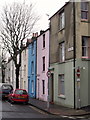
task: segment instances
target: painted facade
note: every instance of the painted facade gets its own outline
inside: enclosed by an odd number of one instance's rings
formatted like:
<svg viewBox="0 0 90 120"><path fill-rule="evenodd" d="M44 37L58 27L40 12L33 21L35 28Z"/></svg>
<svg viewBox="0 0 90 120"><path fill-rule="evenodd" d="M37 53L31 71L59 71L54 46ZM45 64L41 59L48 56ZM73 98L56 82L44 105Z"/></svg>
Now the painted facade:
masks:
<svg viewBox="0 0 90 120"><path fill-rule="evenodd" d="M42 32L37 38L37 99L44 100L42 101L47 101L48 93L48 79L47 75L46 75L48 70L49 64L49 29L45 30L47 31L42 31Z"/></svg>
<svg viewBox="0 0 90 120"><path fill-rule="evenodd" d="M14 63L12 59L9 59L6 65L5 74L5 82L8 83L12 84L14 89L16 88L16 80L15 71L15 67Z"/></svg>
<svg viewBox="0 0 90 120"><path fill-rule="evenodd" d="M22 52L21 62L20 73L20 77L19 75L20 79L19 77L20 81L20 88L25 89L28 91L28 48L25 48Z"/></svg>
<svg viewBox="0 0 90 120"><path fill-rule="evenodd" d="M29 44L28 49L28 90L30 97L35 98L36 98L36 47L37 41L36 36L35 38L36 34L35 33L35 36L33 36L31 40L28 40Z"/></svg>
<svg viewBox="0 0 90 120"><path fill-rule="evenodd" d="M52 75L51 79L50 94L50 100L52 101L53 98L54 103L74 108L79 108L90 105L90 95L89 97L90 91L90 73L89 75L90 64L89 49L86 48L90 47L89 40L90 33L89 32L90 22L89 24L90 13L84 13L86 14L86 18L83 17L85 17L83 14L82 9L84 9L80 2L76 2L74 3L75 7L75 13L73 10L73 2L68 2L50 18L50 68ZM90 5L90 3L85 3L87 7L86 6L87 11L89 11ZM77 77L77 69L81 70L80 71L80 77ZM75 30L75 34L73 33L73 30ZM74 51L75 53L75 60L74 57ZM74 37L74 35L75 35L75 41L73 35ZM74 64L75 62L75 66L74 68ZM75 26L75 27L72 26L76 25ZM89 41L88 42L88 43L85 42ZM84 40L87 39L86 41ZM75 45L75 50L74 48ZM75 15L75 19L74 17ZM88 15L88 19L87 17Z"/></svg>

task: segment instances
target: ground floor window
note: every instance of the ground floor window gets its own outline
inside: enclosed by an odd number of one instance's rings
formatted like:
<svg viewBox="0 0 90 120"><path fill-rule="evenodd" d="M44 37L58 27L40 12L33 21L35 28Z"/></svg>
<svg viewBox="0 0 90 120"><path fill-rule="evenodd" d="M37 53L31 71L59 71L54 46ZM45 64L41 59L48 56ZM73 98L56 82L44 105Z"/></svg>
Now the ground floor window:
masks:
<svg viewBox="0 0 90 120"><path fill-rule="evenodd" d="M32 79L31 83L32 93L34 93L34 81Z"/></svg>
<svg viewBox="0 0 90 120"><path fill-rule="evenodd" d="M64 74L59 74L58 79L58 95L65 95L65 85Z"/></svg>
<svg viewBox="0 0 90 120"><path fill-rule="evenodd" d="M45 80L42 80L42 91L44 95L45 93Z"/></svg>

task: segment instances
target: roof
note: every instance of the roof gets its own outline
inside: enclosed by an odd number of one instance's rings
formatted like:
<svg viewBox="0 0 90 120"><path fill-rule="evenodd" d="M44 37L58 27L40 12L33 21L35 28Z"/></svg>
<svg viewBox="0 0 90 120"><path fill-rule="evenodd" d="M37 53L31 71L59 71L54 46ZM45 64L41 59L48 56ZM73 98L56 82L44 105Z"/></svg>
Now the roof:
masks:
<svg viewBox="0 0 90 120"><path fill-rule="evenodd" d="M49 20L59 12L67 5L69 5L67 4L71 2L69 0L68 3L67 1L63 7L62 7L55 13L49 18Z"/></svg>

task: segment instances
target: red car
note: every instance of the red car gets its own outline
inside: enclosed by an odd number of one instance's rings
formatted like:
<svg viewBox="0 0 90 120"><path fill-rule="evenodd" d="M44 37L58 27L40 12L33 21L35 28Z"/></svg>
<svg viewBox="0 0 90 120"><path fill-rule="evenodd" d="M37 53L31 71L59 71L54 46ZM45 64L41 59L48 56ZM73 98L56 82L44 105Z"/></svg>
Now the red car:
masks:
<svg viewBox="0 0 90 120"><path fill-rule="evenodd" d="M16 89L12 91L8 96L8 100L12 102L12 103L17 102L22 102L27 104L29 100L29 96L26 90L24 89Z"/></svg>

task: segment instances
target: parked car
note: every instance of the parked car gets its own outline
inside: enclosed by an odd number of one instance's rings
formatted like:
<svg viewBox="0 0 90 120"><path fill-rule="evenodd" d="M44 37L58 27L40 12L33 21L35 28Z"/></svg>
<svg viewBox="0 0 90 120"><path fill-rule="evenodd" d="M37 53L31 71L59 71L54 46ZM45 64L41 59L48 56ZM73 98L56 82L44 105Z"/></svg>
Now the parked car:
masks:
<svg viewBox="0 0 90 120"><path fill-rule="evenodd" d="M13 90L13 86L11 84L5 83L0 83L0 99L8 98L8 94Z"/></svg>
<svg viewBox="0 0 90 120"><path fill-rule="evenodd" d="M19 102L26 103L27 104L29 100L29 96L26 90L24 89L16 89L12 91L13 92L8 95L8 100L13 103L15 102Z"/></svg>

